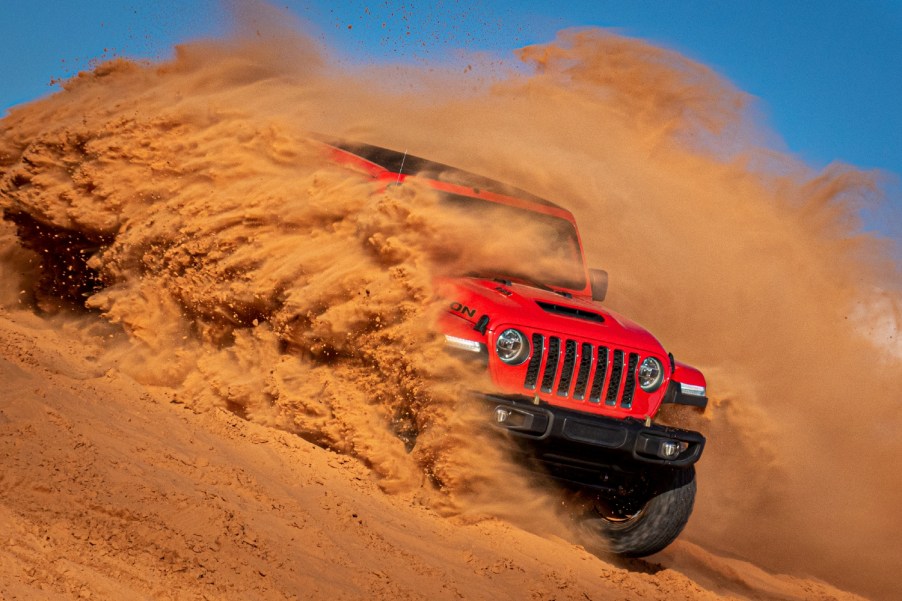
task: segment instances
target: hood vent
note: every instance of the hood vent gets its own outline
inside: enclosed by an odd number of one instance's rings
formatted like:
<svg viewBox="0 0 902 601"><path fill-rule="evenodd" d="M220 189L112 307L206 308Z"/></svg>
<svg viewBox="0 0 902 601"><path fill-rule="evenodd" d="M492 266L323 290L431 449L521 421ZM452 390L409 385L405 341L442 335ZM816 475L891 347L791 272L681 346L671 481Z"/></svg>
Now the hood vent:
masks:
<svg viewBox="0 0 902 601"><path fill-rule="evenodd" d="M574 307L561 305L540 301L536 301L540 308L547 312L558 314L578 319L581 319L598 323L604 323L605 319L602 315L587 310Z"/></svg>

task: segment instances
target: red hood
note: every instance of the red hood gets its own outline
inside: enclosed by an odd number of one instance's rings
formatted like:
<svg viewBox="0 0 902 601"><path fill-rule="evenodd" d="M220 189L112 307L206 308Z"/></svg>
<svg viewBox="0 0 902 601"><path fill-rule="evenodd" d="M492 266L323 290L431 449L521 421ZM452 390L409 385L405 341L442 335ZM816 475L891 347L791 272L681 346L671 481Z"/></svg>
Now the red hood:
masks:
<svg viewBox="0 0 902 601"><path fill-rule="evenodd" d="M488 316L487 330L496 330L499 326L526 325L565 336L575 336L589 338L647 353L666 356L665 351L659 341L641 326L617 313L609 310L599 303L586 298L576 297L569 298L553 291L515 282L504 282L481 278L447 278L437 281L438 293L451 304L451 310L457 315L475 324L484 315Z"/></svg>

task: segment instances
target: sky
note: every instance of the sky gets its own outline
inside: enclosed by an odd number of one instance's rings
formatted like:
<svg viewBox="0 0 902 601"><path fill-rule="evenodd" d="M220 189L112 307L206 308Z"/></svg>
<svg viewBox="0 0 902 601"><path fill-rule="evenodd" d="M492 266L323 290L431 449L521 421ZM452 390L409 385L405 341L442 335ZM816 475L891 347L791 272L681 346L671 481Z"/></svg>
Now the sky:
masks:
<svg viewBox="0 0 902 601"><path fill-rule="evenodd" d="M514 48L553 40L557 31L571 27L600 26L677 51L706 65L753 97L765 126L773 130L775 145L818 170L835 161L885 172L889 202L902 206L899 178L902 173L902 0L756 0L752 2L729 0L602 0L565 2L553 7L548 1L346 0L341 2L284 0L273 4L294 14L307 32L327 46L341 60L353 63L382 62L442 63L464 53L487 53L512 62ZM173 45L201 37L224 36L232 27L227 4L214 0L95 0L91 2L0 0L0 115L13 106L55 91L50 82L71 76L99 60L119 56L157 60L171 57Z"/></svg>

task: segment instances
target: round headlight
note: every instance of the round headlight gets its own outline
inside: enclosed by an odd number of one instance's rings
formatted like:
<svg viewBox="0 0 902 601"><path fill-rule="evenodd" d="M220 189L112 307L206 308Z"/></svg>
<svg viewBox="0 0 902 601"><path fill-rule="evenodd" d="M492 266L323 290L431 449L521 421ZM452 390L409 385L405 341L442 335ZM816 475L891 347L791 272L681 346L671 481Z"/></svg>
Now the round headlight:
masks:
<svg viewBox="0 0 902 601"><path fill-rule="evenodd" d="M514 329L507 329L498 336L496 343L496 352L499 358L504 362L511 365L518 365L523 363L529 357L530 351L530 345L524 334Z"/></svg>
<svg viewBox="0 0 902 601"><path fill-rule="evenodd" d="M663 381L664 373L663 367L660 361L653 357L647 357L641 363L638 370L638 379L640 388L646 392L653 392L659 388Z"/></svg>

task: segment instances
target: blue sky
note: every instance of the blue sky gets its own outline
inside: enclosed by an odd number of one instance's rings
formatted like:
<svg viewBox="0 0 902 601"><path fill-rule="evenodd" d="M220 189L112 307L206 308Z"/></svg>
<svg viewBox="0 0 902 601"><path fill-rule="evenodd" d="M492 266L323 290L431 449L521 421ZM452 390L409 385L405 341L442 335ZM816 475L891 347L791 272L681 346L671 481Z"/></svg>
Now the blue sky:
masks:
<svg viewBox="0 0 902 601"><path fill-rule="evenodd" d="M275 4L296 14L309 31L347 61L442 62L458 52L489 52L510 60L513 48L552 40L559 29L580 26L601 26L671 48L707 65L756 98L766 123L784 142L783 148L817 169L837 160L863 168L878 168L900 177L902 164L902 0L824 1L633 0L568 2L553 8L549 2L527 0L494 2L358 0L340 2L284 0ZM228 11L217 0L95 1L50 0L28 3L17 0L0 0L0 111L51 92L50 80L73 75L93 60L118 56L158 59L170 56L173 44L197 38L222 35L230 28ZM891 185L893 203L902 203L898 181Z"/></svg>

